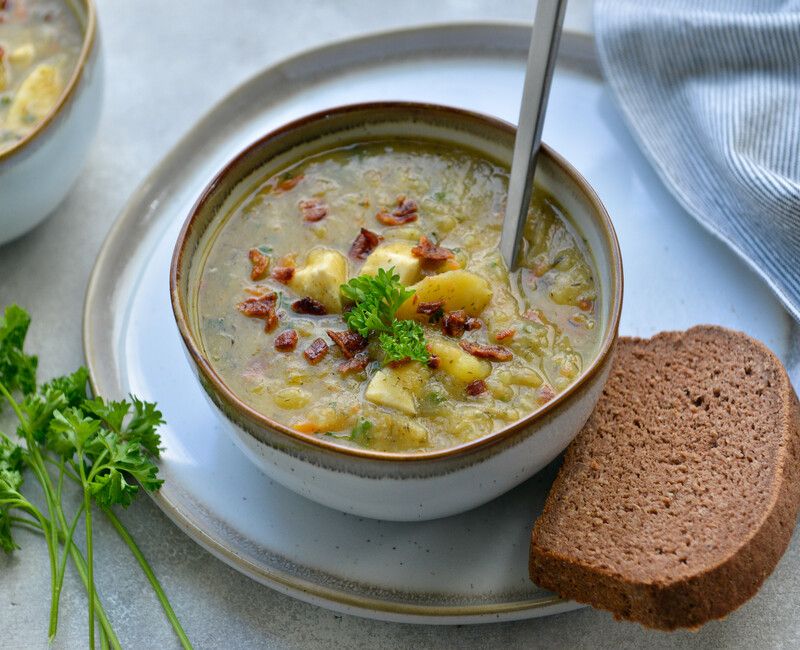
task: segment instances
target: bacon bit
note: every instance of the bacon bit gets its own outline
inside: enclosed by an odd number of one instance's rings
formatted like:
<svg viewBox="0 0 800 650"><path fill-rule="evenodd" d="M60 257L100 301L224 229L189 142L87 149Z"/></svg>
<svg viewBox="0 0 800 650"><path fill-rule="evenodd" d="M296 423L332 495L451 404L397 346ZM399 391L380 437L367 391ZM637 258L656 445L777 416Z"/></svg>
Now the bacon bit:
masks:
<svg viewBox="0 0 800 650"><path fill-rule="evenodd" d="M286 352L294 351L298 341L298 333L293 329L289 329L276 336L274 343L275 350Z"/></svg>
<svg viewBox="0 0 800 650"><path fill-rule="evenodd" d="M351 330L340 331L326 330L326 333L341 350L344 355L349 359L353 357L355 353L364 349L367 345L367 339L362 336L358 333Z"/></svg>
<svg viewBox="0 0 800 650"><path fill-rule="evenodd" d="M377 213L376 218L379 222L387 226L396 226L415 221L418 219L418 205L416 201L400 196L397 200L397 205L394 210L390 213L383 211Z"/></svg>
<svg viewBox="0 0 800 650"><path fill-rule="evenodd" d="M442 320L442 329L445 334L452 337L457 338L463 335L467 318L464 310L457 310L457 311L446 313Z"/></svg>
<svg viewBox="0 0 800 650"><path fill-rule="evenodd" d="M265 332L272 332L276 328L279 323L279 317L277 313L273 310L267 317L265 321Z"/></svg>
<svg viewBox="0 0 800 650"><path fill-rule="evenodd" d="M418 245L412 248L411 252L414 256L422 259L423 263L436 264L443 262L454 257L453 251L435 244L426 236L422 235Z"/></svg>
<svg viewBox="0 0 800 650"><path fill-rule="evenodd" d="M476 357L490 359L498 361L507 361L513 358L512 352L505 347L494 345L483 345L470 341L463 340L458 343L462 349Z"/></svg>
<svg viewBox="0 0 800 650"><path fill-rule="evenodd" d="M437 312L437 311L443 307L444 301L432 301L428 302L421 302L417 305L416 312L420 314L431 316Z"/></svg>
<svg viewBox="0 0 800 650"><path fill-rule="evenodd" d="M471 331L479 329L483 326L479 319L472 317L466 319L465 328L467 331Z"/></svg>
<svg viewBox="0 0 800 650"><path fill-rule="evenodd" d="M382 236L362 227L359 234L352 243L348 254L352 259L361 260L365 259L378 245L383 240Z"/></svg>
<svg viewBox="0 0 800 650"><path fill-rule="evenodd" d="M398 196L397 201L397 206L393 212L394 216L402 217L418 212L418 203L412 199L408 199L404 196Z"/></svg>
<svg viewBox="0 0 800 650"><path fill-rule="evenodd" d="M261 280L265 278L270 264L270 258L262 253L259 249L254 248L249 251L248 257L252 265L252 269L250 275L251 280L256 281Z"/></svg>
<svg viewBox="0 0 800 650"><path fill-rule="evenodd" d="M301 174L296 176L285 179L279 182L276 187L279 192L287 192L293 189L297 186L300 181L304 179L304 175Z"/></svg>
<svg viewBox="0 0 800 650"><path fill-rule="evenodd" d="M390 361L386 365L392 368L397 368L407 364L412 360L408 357L404 357L406 358Z"/></svg>
<svg viewBox="0 0 800 650"><path fill-rule="evenodd" d="M516 329L512 328L507 328L497 332L494 337L496 341L500 341L509 338L513 338L516 333Z"/></svg>
<svg viewBox="0 0 800 650"><path fill-rule="evenodd" d="M539 392L539 396L537 400L540 404L545 404L550 401L554 398L556 394L552 387L548 385L544 385Z"/></svg>
<svg viewBox="0 0 800 650"><path fill-rule="evenodd" d="M236 305L237 309L246 316L254 318L265 318L270 312L274 310L277 298L277 294L271 292L260 296L248 298L244 301Z"/></svg>
<svg viewBox="0 0 800 650"><path fill-rule="evenodd" d="M277 267L273 270L272 277L276 280L284 284L288 284L294 276L295 272L295 268L290 266L281 266Z"/></svg>
<svg viewBox="0 0 800 650"><path fill-rule="evenodd" d="M478 379L473 381L466 386L466 391L467 395L472 396L476 396L486 392L487 388L485 381Z"/></svg>
<svg viewBox="0 0 800 650"><path fill-rule="evenodd" d="M354 372L359 372L365 369L369 362L368 354L360 353L341 363L337 367L337 369L340 374L345 375Z"/></svg>
<svg viewBox="0 0 800 650"><path fill-rule="evenodd" d="M414 213L403 217L399 217L385 212L378 212L376 215L376 219L381 223L387 226L397 226L412 222L417 220L418 215Z"/></svg>
<svg viewBox="0 0 800 650"><path fill-rule="evenodd" d="M315 365L319 363L325 356L328 352L329 347L325 341L321 338L316 338L311 344L303 353L304 356L310 364Z"/></svg>
<svg viewBox="0 0 800 650"><path fill-rule="evenodd" d="M299 206L304 220L308 222L317 222L324 218L328 215L328 208L323 202L317 199L306 200L300 201Z"/></svg>
<svg viewBox="0 0 800 650"><path fill-rule="evenodd" d="M427 364L429 368L435 369L439 368L441 364L441 360L439 356L435 355L430 355Z"/></svg>
<svg viewBox="0 0 800 650"><path fill-rule="evenodd" d="M593 301L584 299L578 302L578 307L583 311L588 311L592 310L593 306Z"/></svg>
<svg viewBox="0 0 800 650"><path fill-rule="evenodd" d="M292 303L291 308L295 313L315 315L323 315L327 314L327 310L323 304L316 300L310 297L304 297Z"/></svg>
<svg viewBox="0 0 800 650"><path fill-rule="evenodd" d="M278 323L278 317L275 310L277 295L273 291L261 296L249 298L242 302L236 305L237 309L246 316L261 319L265 321L265 331L270 332L274 330Z"/></svg>

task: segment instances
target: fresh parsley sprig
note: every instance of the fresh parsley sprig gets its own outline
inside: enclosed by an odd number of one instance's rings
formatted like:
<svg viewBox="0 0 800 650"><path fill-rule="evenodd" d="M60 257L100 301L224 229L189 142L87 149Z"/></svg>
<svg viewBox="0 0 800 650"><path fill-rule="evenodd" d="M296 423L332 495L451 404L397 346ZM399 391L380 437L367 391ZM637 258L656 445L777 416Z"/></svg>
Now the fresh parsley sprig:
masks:
<svg viewBox="0 0 800 650"><path fill-rule="evenodd" d="M430 357L427 348L423 330L420 324L415 321L407 320L393 320L390 333L382 332L379 336L379 342L384 352L384 358L385 362L399 361L407 358L423 363L427 363Z"/></svg>
<svg viewBox="0 0 800 650"><path fill-rule="evenodd" d="M141 489L157 490L161 484L154 458L158 456L160 441L158 429L164 420L155 405L133 397L122 401L107 401L87 394L88 373L85 368L40 385L36 382L37 359L23 350L30 319L24 310L12 304L0 319L0 404L7 401L18 418L17 440L0 432L0 547L8 553L18 548L12 532L19 528L43 534L47 542L51 573L51 605L49 635L52 640L57 630L59 600L69 554L87 590L90 644L94 648L94 619L99 618L101 645L121 648L120 643L97 596L94 581L92 519L95 507L104 513L139 563L184 647L191 646L161 586L141 552L114 512L113 506L129 506ZM62 500L62 489L65 479L74 482L82 492L83 501L69 521ZM44 496L45 507L42 511L25 495L23 479L26 472L34 476ZM86 559L73 542L73 533L82 517L86 528Z"/></svg>
<svg viewBox="0 0 800 650"><path fill-rule="evenodd" d="M375 276L362 275L351 279L348 283L341 285L341 293L354 303L353 309L344 313L344 319L350 328L365 337L377 333L379 343L384 353L384 363L409 359L426 363L429 358L423 330L419 322L408 320L398 320L395 316L397 311L404 302L414 294L414 290L405 288L401 283L393 267L388 270L380 268Z"/></svg>

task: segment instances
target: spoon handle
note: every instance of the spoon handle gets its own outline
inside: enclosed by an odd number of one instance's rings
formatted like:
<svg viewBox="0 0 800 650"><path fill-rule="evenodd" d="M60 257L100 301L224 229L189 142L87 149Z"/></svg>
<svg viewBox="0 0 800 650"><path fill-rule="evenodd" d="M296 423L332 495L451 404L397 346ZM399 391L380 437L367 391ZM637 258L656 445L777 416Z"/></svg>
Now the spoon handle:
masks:
<svg viewBox="0 0 800 650"><path fill-rule="evenodd" d="M518 251L527 217L545 113L561 32L567 0L538 0L527 64L511 170L507 203L500 245L501 253L510 271L516 268Z"/></svg>

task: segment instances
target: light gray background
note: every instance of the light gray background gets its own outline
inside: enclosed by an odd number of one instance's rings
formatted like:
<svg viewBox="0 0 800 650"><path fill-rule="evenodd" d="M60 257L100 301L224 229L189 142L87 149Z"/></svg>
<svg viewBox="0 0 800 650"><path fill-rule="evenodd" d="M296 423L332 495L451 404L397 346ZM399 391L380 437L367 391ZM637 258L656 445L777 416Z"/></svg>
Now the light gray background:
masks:
<svg viewBox="0 0 800 650"><path fill-rule="evenodd" d="M438 21L478 19L531 19L533 0L298 1L250 0L99 0L100 24L106 58L106 96L99 134L78 184L49 221L17 242L0 247L0 306L17 301L34 316L28 348L41 356L41 377L69 371L82 363L81 326L84 288L98 250L120 207L149 170L208 108L231 88L265 66L294 53L330 41L375 30ZM390 624L341 615L285 597L244 577L209 555L181 532L145 497L121 515L159 576L190 638L198 648L277 648L508 647L620 648L659 647L800 647L800 585L797 535L775 572L757 596L723 622L710 623L697 633L662 634L645 631L637 625L615 622L610 615L588 609L548 618L513 623L449 628ZM98 587L125 648L179 647L145 579L113 531L100 519L96 533ZM49 572L44 541L20 532L21 551L0 559L0 648L45 648L49 598ZM60 629L54 648L73 648L86 646L86 605L83 587L70 575L63 597ZM567 23L585 26L589 14L587 0L573 0Z"/></svg>

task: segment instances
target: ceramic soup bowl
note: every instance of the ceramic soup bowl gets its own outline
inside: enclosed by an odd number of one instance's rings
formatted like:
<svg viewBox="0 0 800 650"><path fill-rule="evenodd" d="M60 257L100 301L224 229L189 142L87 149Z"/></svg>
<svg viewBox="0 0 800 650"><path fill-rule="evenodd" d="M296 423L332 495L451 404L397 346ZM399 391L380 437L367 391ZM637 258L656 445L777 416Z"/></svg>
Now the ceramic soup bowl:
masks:
<svg viewBox="0 0 800 650"><path fill-rule="evenodd" d="M18 237L42 222L64 198L78 177L98 126L102 100L103 75L100 43L95 7L92 0L66 0L67 6L75 13L83 34L83 41L77 62L56 104L31 132L8 148L0 148L0 244Z"/></svg>
<svg viewBox="0 0 800 650"><path fill-rule="evenodd" d="M585 423L600 396L611 367L622 301L622 264L617 240L610 218L592 189L570 164L546 145L542 148L535 181L562 203L592 254L598 276L597 327L601 328L596 352L573 383L540 408L501 430L453 447L413 453L384 452L344 446L323 436L301 433L252 409L239 398L212 367L200 336L197 298L203 261L222 220L258 180L309 154L343 144L379 138L429 140L469 149L506 165L510 165L515 131L511 125L491 117L447 107L407 103L378 103L342 107L305 117L264 136L236 157L210 182L189 214L177 241L171 266L170 289L174 315L196 375L234 440L263 472L288 488L315 501L352 514L388 520L424 520L455 514L475 507L497 497L536 473L561 453Z"/></svg>

